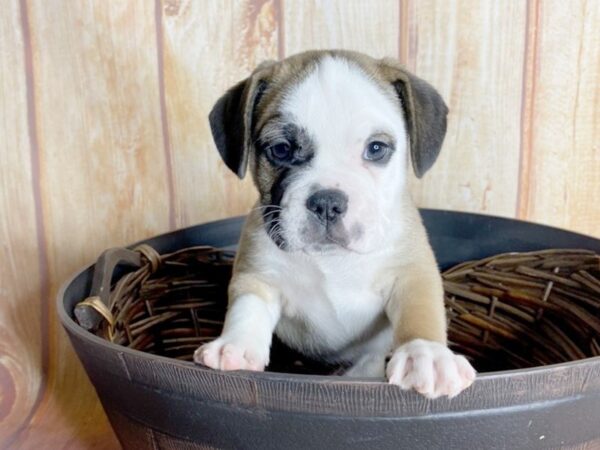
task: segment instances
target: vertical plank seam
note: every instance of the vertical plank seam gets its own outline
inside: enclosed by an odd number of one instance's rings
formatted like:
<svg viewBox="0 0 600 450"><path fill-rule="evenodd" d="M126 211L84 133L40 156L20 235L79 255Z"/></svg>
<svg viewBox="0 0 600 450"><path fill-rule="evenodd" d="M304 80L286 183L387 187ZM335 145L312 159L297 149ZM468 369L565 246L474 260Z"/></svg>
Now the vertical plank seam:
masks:
<svg viewBox="0 0 600 450"><path fill-rule="evenodd" d="M571 119L571 124L573 136L572 140L573 146L573 150L576 150L577 140L577 125L578 113L580 102L581 77L582 69L581 71L582 56L584 41L586 20L585 22L587 6L587 0L583 4L583 13L582 34L580 38L577 53L577 63L576 69L578 74L575 86L575 102L573 110L574 112ZM573 152L572 150L569 155L572 159ZM568 194L568 190L566 190L564 194Z"/></svg>
<svg viewBox="0 0 600 450"><path fill-rule="evenodd" d="M399 0L399 20L398 43L398 58L400 62L403 66L408 67L408 43L409 39L408 26L409 19L407 0Z"/></svg>
<svg viewBox="0 0 600 450"><path fill-rule="evenodd" d="M277 54L279 60L284 59L286 53L285 50L285 35L284 12L285 5L283 0L276 0L275 5L276 16L277 24L277 37L278 41Z"/></svg>
<svg viewBox="0 0 600 450"><path fill-rule="evenodd" d="M531 167L533 155L534 116L537 74L539 70L538 52L539 18L539 11L540 5L539 0L528 0L527 5L525 31L525 46L523 59L522 78L521 108L519 172L516 207L515 215L519 218L528 218L530 211L530 201L532 176Z"/></svg>
<svg viewBox="0 0 600 450"><path fill-rule="evenodd" d="M30 150L31 178L33 199L35 214L36 237L38 250L38 265L40 288L40 300L41 376L40 385L34 403L25 419L15 431L5 441L6 448L10 448L29 424L37 411L46 391L49 366L49 307L50 279L48 263L47 246L43 213L40 174L40 150L37 132L37 126L35 102L35 85L33 65L33 57L28 10L26 0L20 0L19 3L21 32L23 41L24 65L26 88L26 98L27 122Z"/></svg>
<svg viewBox="0 0 600 450"><path fill-rule="evenodd" d="M157 57L157 64L159 88L160 111L163 142L163 148L165 161L167 181L169 208L168 206L169 223L169 227L172 231L176 227L175 206L175 194L171 146L166 101L164 74L164 44L162 22L163 17L161 4L161 0L155 0L155 26Z"/></svg>
<svg viewBox="0 0 600 450"><path fill-rule="evenodd" d="M404 6L405 18L404 22L406 31L405 30L404 44L406 63L406 67L414 73L417 74L417 59L416 54L419 43L418 22L416 10L417 6L410 0L404 0Z"/></svg>

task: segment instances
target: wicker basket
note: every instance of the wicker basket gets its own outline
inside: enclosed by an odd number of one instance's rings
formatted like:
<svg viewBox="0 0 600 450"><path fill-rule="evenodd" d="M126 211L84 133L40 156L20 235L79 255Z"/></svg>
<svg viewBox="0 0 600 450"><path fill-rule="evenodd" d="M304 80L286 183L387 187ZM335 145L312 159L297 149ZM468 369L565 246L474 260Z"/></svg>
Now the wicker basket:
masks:
<svg viewBox="0 0 600 450"><path fill-rule="evenodd" d="M468 357L479 371L505 370L551 364L600 355L600 256L592 251L562 249L522 253L502 254L482 260L463 263L443 273L446 306L449 322L449 339L452 348ZM94 310L104 318L96 333L104 338L120 345L147 352L184 360L191 360L193 352L198 346L217 337L220 332L226 308L226 294L234 253L205 246L188 248L161 256L149 246L144 245L136 249L140 254L140 268L121 277L111 288L107 308L96 298L81 302L75 310ZM296 373L337 374L344 370L344 365L326 366L292 351L276 340L273 345L269 370Z"/></svg>

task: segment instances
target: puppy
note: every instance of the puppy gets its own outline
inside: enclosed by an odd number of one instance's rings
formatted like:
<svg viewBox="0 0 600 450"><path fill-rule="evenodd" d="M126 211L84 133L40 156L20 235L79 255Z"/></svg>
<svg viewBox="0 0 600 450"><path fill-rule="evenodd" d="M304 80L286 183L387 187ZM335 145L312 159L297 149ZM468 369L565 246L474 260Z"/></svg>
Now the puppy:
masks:
<svg viewBox="0 0 600 450"><path fill-rule="evenodd" d="M421 177L433 164L441 148L446 129L447 106L434 88L389 59L378 60L350 51L310 51L276 62L262 63L250 77L231 88L216 104L208 117L216 145L226 165L242 179L249 167L261 198L248 217L241 238L229 290L229 306L221 336L195 351L194 361L218 370L263 370L268 363L273 331L284 343L308 355L331 361L343 361L353 363L346 375L360 377L384 377L404 389L414 389L427 397L454 396L474 382L475 372L467 360L447 349L442 280L418 212L407 191L408 153L417 176Z"/></svg>

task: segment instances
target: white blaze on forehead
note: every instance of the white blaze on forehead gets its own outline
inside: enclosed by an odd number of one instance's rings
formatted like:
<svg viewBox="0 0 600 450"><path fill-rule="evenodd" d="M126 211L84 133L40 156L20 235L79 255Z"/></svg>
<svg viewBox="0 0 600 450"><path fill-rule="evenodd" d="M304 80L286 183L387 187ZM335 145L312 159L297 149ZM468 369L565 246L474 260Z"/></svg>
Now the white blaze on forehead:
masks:
<svg viewBox="0 0 600 450"><path fill-rule="evenodd" d="M327 56L322 59L311 73L289 91L282 104L282 112L291 117L294 123L305 128L316 142L317 157L321 159L325 154L339 157L341 153L360 150L369 136L377 132L389 133L396 141L398 150L404 153L407 138L399 102L394 101L384 94L381 87L354 63L346 59ZM405 155L395 156L403 159Z"/></svg>
<svg viewBox="0 0 600 450"><path fill-rule="evenodd" d="M308 198L317 189L337 189L347 197L347 209L337 227L342 227L347 240L347 248L364 254L381 245L385 237L391 239L402 228L391 220L397 216L399 196L406 185L407 153L407 135L399 101L385 90L393 88L381 85L364 72L357 64L344 58L327 56L321 59L311 73L289 89L280 107L284 120L304 129L310 139L314 154L307 167L302 167L287 186L281 202L280 225L290 249L302 249L323 238L324 229L314 224L314 219L306 207ZM362 157L370 139L382 139L396 149L386 164L366 160Z"/></svg>

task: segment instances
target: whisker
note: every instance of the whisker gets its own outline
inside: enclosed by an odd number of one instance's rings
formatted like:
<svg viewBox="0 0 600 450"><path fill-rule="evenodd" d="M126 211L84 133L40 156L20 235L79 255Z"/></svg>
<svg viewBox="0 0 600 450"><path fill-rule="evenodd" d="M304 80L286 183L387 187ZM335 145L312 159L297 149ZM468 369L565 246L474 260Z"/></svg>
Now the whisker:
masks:
<svg viewBox="0 0 600 450"><path fill-rule="evenodd" d="M276 224L272 226L278 225L277 224L279 221L280 220L279 217L275 217L265 221L265 225L269 227L271 227L271 224Z"/></svg>
<svg viewBox="0 0 600 450"><path fill-rule="evenodd" d="M278 218L275 218L266 223L269 225L268 234L268 237L273 240L273 241L277 246L280 250L282 248L284 241L282 234L283 230L280 222ZM269 226L272 224L274 226Z"/></svg>
<svg viewBox="0 0 600 450"><path fill-rule="evenodd" d="M272 209L281 210L284 208L280 207L282 206L269 204L270 205L262 205L252 208L251 211L252 211L271 208Z"/></svg>
<svg viewBox="0 0 600 450"><path fill-rule="evenodd" d="M276 214L280 212L278 211L270 211L272 212L264 213L263 214L263 218L265 218L265 219L270 216L274 214Z"/></svg>

